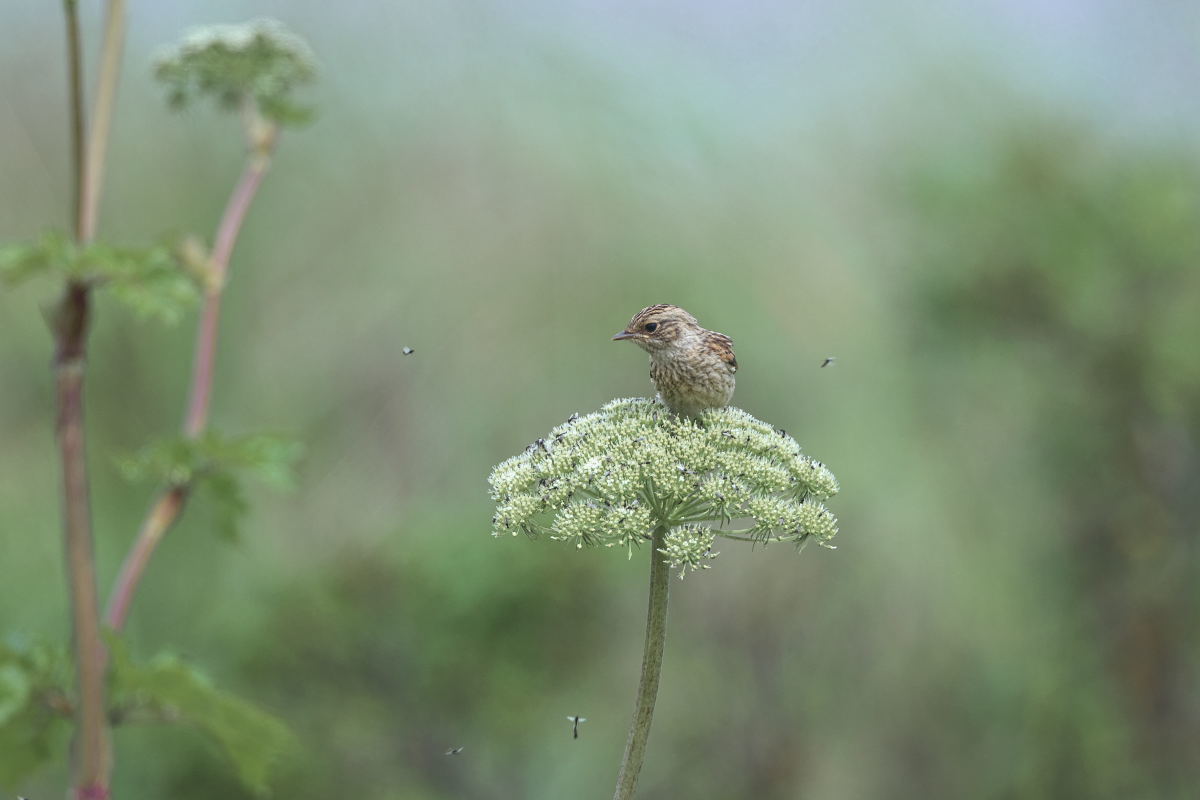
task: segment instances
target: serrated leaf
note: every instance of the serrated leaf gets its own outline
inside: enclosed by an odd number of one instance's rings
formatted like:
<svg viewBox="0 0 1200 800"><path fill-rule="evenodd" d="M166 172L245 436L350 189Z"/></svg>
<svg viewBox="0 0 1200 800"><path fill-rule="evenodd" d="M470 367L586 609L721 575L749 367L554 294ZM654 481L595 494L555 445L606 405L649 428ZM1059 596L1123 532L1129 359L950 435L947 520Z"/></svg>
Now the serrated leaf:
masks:
<svg viewBox="0 0 1200 800"><path fill-rule="evenodd" d="M177 323L184 312L194 306L200 295L195 281L166 247L156 247L134 252L127 251L111 258L107 264L108 270L99 274L104 282L100 284L109 288L113 296L141 317L154 318L169 324Z"/></svg>
<svg viewBox="0 0 1200 800"><path fill-rule="evenodd" d="M144 447L136 453L118 457L116 461L119 470L129 482L157 482L169 485L182 485L192 482L201 463L194 439L175 437L154 442Z"/></svg>
<svg viewBox="0 0 1200 800"><path fill-rule="evenodd" d="M60 231L49 231L33 242L7 245L0 249L0 280L13 286L40 274L56 274L68 279L84 281L100 289L109 289L114 297L143 317L153 317L168 323L177 322L184 311L194 305L199 295L196 281L174 256L171 248L165 244L143 247L113 246L102 241L80 248Z"/></svg>
<svg viewBox="0 0 1200 800"><path fill-rule="evenodd" d="M260 794L268 793L271 768L282 754L295 745L293 737L285 725L275 717L230 693L216 688L204 674L170 654L161 654L148 663L136 664L119 641L110 641L112 660L111 684L114 701L123 708L156 711L161 717L192 725L206 734L224 752L242 783L250 790Z"/></svg>
<svg viewBox="0 0 1200 800"><path fill-rule="evenodd" d="M50 230L44 233L41 238L33 242L10 243L0 246L0 281L11 286L15 286L37 275L58 270L66 271L76 260L76 252L73 244L62 232Z"/></svg>
<svg viewBox="0 0 1200 800"><path fill-rule="evenodd" d="M218 536L227 541L236 541L239 537L239 522L249 509L240 482L228 472L210 473L200 485L203 494L207 496L211 504L213 516L213 526Z"/></svg>
<svg viewBox="0 0 1200 800"><path fill-rule="evenodd" d="M279 436L258 434L230 438L215 432L208 432L197 438L177 437L152 443L133 455L116 459L118 468L127 479L135 482L152 481L171 486L189 485L201 495L208 498L214 515L214 526L221 538L236 539L238 522L248 509L240 479L248 476L279 489L291 489L294 483L293 466L303 449L298 442Z"/></svg>
<svg viewBox="0 0 1200 800"><path fill-rule="evenodd" d="M258 434L232 439L216 439L209 444L213 452L220 453L224 462L246 470L257 479L278 489L291 489L294 485L293 464L302 456L303 446L295 440L275 435Z"/></svg>

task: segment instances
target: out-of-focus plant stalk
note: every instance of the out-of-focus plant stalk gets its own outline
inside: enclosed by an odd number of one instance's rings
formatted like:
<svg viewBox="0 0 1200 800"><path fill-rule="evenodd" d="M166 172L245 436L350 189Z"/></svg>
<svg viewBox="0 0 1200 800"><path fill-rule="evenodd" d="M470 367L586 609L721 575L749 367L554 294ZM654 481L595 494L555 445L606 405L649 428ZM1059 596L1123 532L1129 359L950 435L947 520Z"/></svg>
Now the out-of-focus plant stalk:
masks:
<svg viewBox="0 0 1200 800"><path fill-rule="evenodd" d="M99 201L104 174L105 161L114 110L125 32L126 0L108 0L105 28L95 99L84 167L81 191L83 197L80 210L79 237L82 243L90 243L94 238L98 221Z"/></svg>
<svg viewBox="0 0 1200 800"><path fill-rule="evenodd" d="M134 593L152 553L167 530L181 512L189 494L189 486L175 486L162 493L156 500L143 522L136 539L125 559L109 599L106 614L106 624L116 632L124 628Z"/></svg>
<svg viewBox="0 0 1200 800"><path fill-rule="evenodd" d="M669 561L666 555L660 552L664 547L667 530L666 525L658 524L652 533L650 580L646 634L641 675L636 697L634 713L614 795L614 800L628 800L634 796L647 745L660 679L665 640L670 571Z"/></svg>
<svg viewBox="0 0 1200 800"><path fill-rule="evenodd" d="M85 135L84 102L82 84L82 48L77 6L77 0L64 0L68 57L69 103L69 115L71 144L72 216L76 239L82 239L83 195L82 191Z"/></svg>
<svg viewBox="0 0 1200 800"><path fill-rule="evenodd" d="M207 425L212 390L221 301L233 250L240 230L269 166L278 133L278 125L261 117L248 100L243 119L249 150L243 171L229 198L216 232L213 249L204 266L205 287L204 300L197 331L191 385L183 426L184 435L194 438L203 433ZM106 614L107 623L114 630L122 630L126 622L134 594L149 561L161 540L183 511L191 488L186 485L175 485L164 490L152 505L122 566L111 593Z"/></svg>
<svg viewBox="0 0 1200 800"><path fill-rule="evenodd" d="M90 313L90 286L81 280L69 281L54 318L57 415L56 430L62 463L65 555L70 597L78 692L72 778L76 799L101 800L108 797L112 764L105 696L105 652L101 636L86 456L84 393L87 336ZM67 30L71 138L74 184L72 208L77 245L87 245L94 240L103 178L103 162L112 121L124 36L125 0L109 0L93 118L84 144L84 100L82 90L82 51L76 0L64 0Z"/></svg>
<svg viewBox="0 0 1200 800"><path fill-rule="evenodd" d="M221 299L228 272L231 255L245 217L267 171L277 134L277 126L260 118L257 113L247 112L245 125L250 148L243 171L229 199L217 230L208 270L204 301L197 336L189 403L183 433L194 438L206 428L212 387Z"/></svg>
<svg viewBox="0 0 1200 800"><path fill-rule="evenodd" d="M106 798L111 765L105 705L105 654L100 632L86 459L83 401L86 335L89 300L87 287L74 284L68 287L59 310L55 364L58 412L56 429L62 463L66 563L71 602L74 648L79 699L76 709L74 782L77 798Z"/></svg>

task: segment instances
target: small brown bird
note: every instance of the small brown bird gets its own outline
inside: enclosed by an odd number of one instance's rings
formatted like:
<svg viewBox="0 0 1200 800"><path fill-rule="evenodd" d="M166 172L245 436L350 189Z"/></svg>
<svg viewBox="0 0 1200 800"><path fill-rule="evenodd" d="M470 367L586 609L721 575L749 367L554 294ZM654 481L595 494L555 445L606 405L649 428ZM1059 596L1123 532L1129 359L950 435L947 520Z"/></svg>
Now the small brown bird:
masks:
<svg viewBox="0 0 1200 800"><path fill-rule="evenodd" d="M613 340L631 340L650 354L650 376L665 404L673 411L692 418L706 409L728 405L734 392L737 364L730 336L704 329L690 313L675 305L660 304L647 307L636 314L623 331L613 336Z"/></svg>

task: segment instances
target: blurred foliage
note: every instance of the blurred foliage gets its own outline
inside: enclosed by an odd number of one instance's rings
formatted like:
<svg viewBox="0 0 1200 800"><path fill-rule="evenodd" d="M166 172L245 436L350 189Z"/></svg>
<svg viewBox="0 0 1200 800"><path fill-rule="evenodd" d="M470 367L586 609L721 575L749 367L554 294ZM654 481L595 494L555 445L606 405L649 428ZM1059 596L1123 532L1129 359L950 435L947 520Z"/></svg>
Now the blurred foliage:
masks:
<svg viewBox="0 0 1200 800"><path fill-rule="evenodd" d="M187 724L202 731L222 748L244 786L254 793L265 793L271 765L293 745L291 737L283 723L237 698L214 687L205 676L173 655L163 654L146 664L135 663L122 641L112 635L106 640L112 664L109 680L110 717L114 725L173 722ZM7 786L18 785L49 762L66 757L71 727L73 670L68 652L61 648L15 641L0 646L0 782Z"/></svg>
<svg viewBox="0 0 1200 800"><path fill-rule="evenodd" d="M197 283L183 267L170 246L134 247L116 246L101 242L80 246L60 231L49 231L33 242L0 245L0 282L16 285L37 276L49 274L68 279L81 281L106 289L140 316L155 318L167 323L176 323L185 311L194 305L198 296Z"/></svg>
<svg viewBox="0 0 1200 800"><path fill-rule="evenodd" d="M1197 560L1196 239L1197 140L1187 84L1192 9L993 4L950 15L945 7L859 2L819 8L623 4L622 15L577 4L382 4L363 20L302 1L287 4L288 18L336 67L317 92L324 122L283 150L239 244L225 305L213 419L226 430L294 430L308 451L287 501L254 502L253 536L214 548L190 511L161 544L128 624L131 645L198 654L218 684L275 709L300 739L273 779L281 797L379 799L606 796L626 732L644 622L645 564L562 548L507 547L488 538L487 469L572 412L651 390L643 360L612 351L606 338L647 302L678 302L738 341L738 406L781 425L828 461L848 491L837 509L846 544L821 559L762 558L731 547L703 581L673 582L671 631L641 797L1189 799L1200 775L1187 746L1198 738ZM27 293L1 293L0 599L7 627L66 640L46 343L38 306ZM145 490L127 487L111 461L173 422L187 381L185 329L148 334L99 293L89 364L88 409L100 578L111 577L145 509ZM165 228L206 229L226 198L238 145L202 114L186 127L162 113L156 87L134 66L124 83L102 225L113 241L142 241ZM0 114L0 158L10 191L0 193L2 238L28 240L65 211L61 51L57 7L0 7L13 44L0 51L0 91L17 113ZM252 797L197 734L130 725L117 729L116 797ZM201 9L168 5L130 27L131 66ZM62 792L52 767L0 790L35 798ZM23 698L27 679L6 674L5 698ZM590 718L576 741L564 716Z"/></svg>
<svg viewBox="0 0 1200 800"><path fill-rule="evenodd" d="M483 530L483 540L462 550L410 541L400 548L374 548L334 559L316 582L288 581L265 621L264 633L293 643L289 648L245 652L242 668L254 685L255 694L290 710L289 719L308 747L324 754L295 763L278 788L283 795L345 793L361 798L487 796L521 797L535 791L536 775L556 747L571 740L569 723L559 727L562 692L578 693L580 678L590 669L609 634L593 609L606 602L605 588L555 557L521 554L497 557ZM426 517L426 526L471 526L473 514L448 518ZM446 749L461 746L463 764L445 754ZM310 698L302 709L293 703L298 693ZM203 785L190 796L205 796ZM612 767L600 764L602 776Z"/></svg>
<svg viewBox="0 0 1200 800"><path fill-rule="evenodd" d="M168 103L178 110L189 105L199 96L210 96L225 110L238 110L246 98L252 99L265 117L284 124L300 124L311 120L312 109L294 103L291 96L297 86L311 82L315 75L315 57L307 44L277 21L264 19L236 25L211 25L194 29L174 48L161 54L155 64L155 76L168 87Z"/></svg>
<svg viewBox="0 0 1200 800"><path fill-rule="evenodd" d="M180 436L151 443L136 453L118 458L116 464L126 479L132 482L153 482L168 487L187 486L200 495L208 497L215 511L216 528L223 537L232 540L238 537L238 522L248 509L240 479L244 474L278 489L292 489L294 484L294 464L300 458L303 448L299 442L277 435L257 434L232 437L213 431L207 431L197 437Z"/></svg>
<svg viewBox="0 0 1200 800"><path fill-rule="evenodd" d="M266 793L269 768L290 740L285 725L233 696L215 689L205 677L173 656L162 655L148 664L136 664L118 639L108 641L111 714L114 724L132 720L183 721L199 729L222 746L243 784L255 793ZM276 22L261 21L241 26L215 26L197 31L158 63L157 74L170 88L172 105L183 107L195 95L214 95L223 107L238 107L252 100L252 110L278 123L298 123L308 119L310 111L291 102L292 88L312 80L314 70L311 50ZM0 281L12 286L42 274L105 290L139 314L176 322L197 297L198 284L210 282L214 276L204 248L192 237L173 247L127 248L100 242L81 246L65 234L51 230L33 242L0 246ZM238 520L248 508L239 479L240 472L281 487L292 486L292 463L300 456L298 443L267 435L227 437L211 432L159 442L119 461L119 468L129 480L152 480L171 487L188 486L212 497L219 531L234 539ZM49 650L0 648L0 778L5 784L21 782L51 759L64 759L63 734L73 712L66 681L52 682L50 672L61 678L65 656L51 657ZM260 146L273 143L273 131L248 114L247 130Z"/></svg>
<svg viewBox="0 0 1200 800"><path fill-rule="evenodd" d="M68 715L63 712L64 707L69 708L67 684L72 673L67 653L61 649L11 640L0 645L0 784L7 786L15 785L50 761L64 755L71 728Z"/></svg>
<svg viewBox="0 0 1200 800"><path fill-rule="evenodd" d="M924 403L932 419L953 417L952 404L986 393L994 410L1028 407L1027 445L1041 491L1055 507L1046 560L1030 567L1044 601L1064 614L1060 637L1096 643L1050 690L1060 697L1037 710L1036 734L1074 745L1045 750L1041 776L1059 797L1184 796L1196 779L1187 754L1200 722L1192 681L1200 662L1200 646L1189 633L1200 614L1195 534L1200 528L1200 361L1194 353L1200 338L1200 166L1188 152L1112 145L1088 131L1038 117L989 144L988 156L969 174L932 170L913 183L915 229L942 232L915 240L911 258L923 273L915 285L917 346L935 360ZM969 440L956 448L959 459L988 458ZM1136 765L1115 775L1094 765L1124 759ZM1104 712L1094 705L1097 695L1122 699ZM1034 782L1023 797L1044 791Z"/></svg>
<svg viewBox="0 0 1200 800"><path fill-rule="evenodd" d="M177 722L196 727L218 744L235 769L240 781L253 793L266 794L271 767L292 744L291 734L283 723L235 696L215 688L206 676L171 654L162 654L147 663L136 663L119 640L111 637L108 643L112 664L110 679L110 698L116 724L128 721Z"/></svg>

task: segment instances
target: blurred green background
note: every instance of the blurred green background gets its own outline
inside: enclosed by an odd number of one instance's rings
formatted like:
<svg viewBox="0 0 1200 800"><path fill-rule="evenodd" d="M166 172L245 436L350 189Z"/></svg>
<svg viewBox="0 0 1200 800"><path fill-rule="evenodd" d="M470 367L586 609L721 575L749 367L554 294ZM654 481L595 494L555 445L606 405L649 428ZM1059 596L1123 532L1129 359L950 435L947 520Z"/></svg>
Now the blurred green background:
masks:
<svg viewBox="0 0 1200 800"><path fill-rule="evenodd" d="M147 243L165 230L210 234L241 164L237 123L202 107L171 115L149 75L153 50L195 25L273 15L309 39L322 62L315 125L286 135L235 253L221 337L212 424L228 432L287 431L308 446L295 494L257 493L240 542L218 541L199 502L165 541L138 594L128 633L135 653L173 650L287 721L300 741L275 781L279 797L380 799L608 797L623 746L642 647L646 572L643 558L489 536L488 470L571 413L650 390L643 353L607 340L644 304L676 302L737 341L740 407L786 429L842 479L838 551L726 548L711 571L674 585L664 679L639 796L650 798L1185 798L1199 785L1200 457L1200 9L1190 4L1031 0L961 4L637 2L225 2L134 2L100 229L112 242ZM48 282L0 294L0 632L67 640L46 307L56 292ZM151 496L117 475L112 457L178 429L191 355L192 317L175 329L139 321L102 296L93 328L87 400L99 571L107 588ZM48 1L0 6L0 240L25 239L69 219L65 74L60 5ZM243 797L220 754L187 728L129 727L116 731L116 797ZM61 796L66 767L60 763L7 794ZM81 3L89 54L95 57L101 4ZM590 717L575 742L565 715Z"/></svg>

